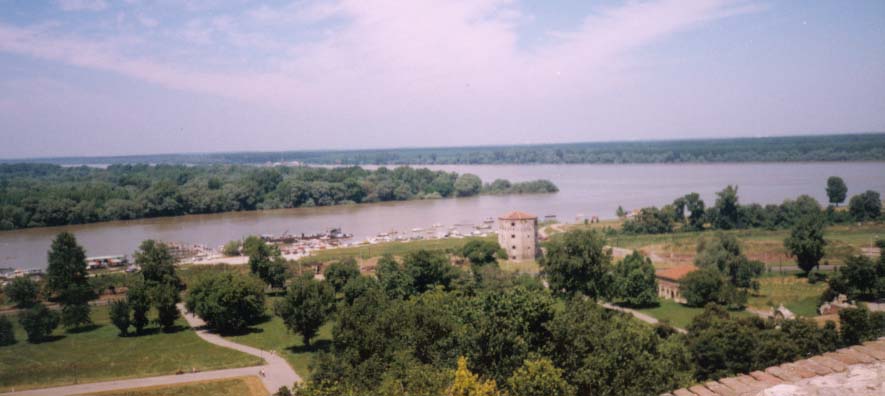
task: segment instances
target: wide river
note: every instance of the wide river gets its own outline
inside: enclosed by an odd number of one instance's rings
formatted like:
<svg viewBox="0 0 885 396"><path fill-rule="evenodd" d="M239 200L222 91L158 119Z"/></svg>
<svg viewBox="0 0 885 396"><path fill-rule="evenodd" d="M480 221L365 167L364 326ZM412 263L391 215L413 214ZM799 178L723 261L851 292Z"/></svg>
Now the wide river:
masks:
<svg viewBox="0 0 885 396"><path fill-rule="evenodd" d="M447 225L476 223L512 210L522 210L540 216L555 215L560 221L571 222L580 216L589 217L612 218L619 204L628 209L665 204L689 192L699 192L710 207L715 200L715 192L730 184L738 185L740 203L778 203L802 194L811 195L823 204L827 201L825 192L826 178L833 175L842 176L849 188L849 196L867 190L885 193L885 163L787 163L604 165L501 165L479 166L429 166L434 169L478 174L485 183L497 178L521 181L543 178L551 180L561 189L558 193L502 196L483 196L466 198L369 204L186 216L110 222L86 225L42 228L0 232L0 267L45 268L46 252L54 235L63 230L73 231L89 255L131 254L142 240L146 239L203 244L214 247L250 234L311 233L337 227L354 234L357 241L390 230L406 231L417 227L426 228L436 223Z"/></svg>

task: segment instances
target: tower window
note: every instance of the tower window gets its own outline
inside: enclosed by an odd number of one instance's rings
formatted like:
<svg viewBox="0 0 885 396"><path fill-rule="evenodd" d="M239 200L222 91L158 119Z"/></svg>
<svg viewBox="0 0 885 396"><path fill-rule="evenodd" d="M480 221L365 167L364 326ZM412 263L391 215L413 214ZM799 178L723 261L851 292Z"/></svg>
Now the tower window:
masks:
<svg viewBox="0 0 885 396"><path fill-rule="evenodd" d="M517 235L513 234L512 233L511 238L516 238L516 236Z"/></svg>
<svg viewBox="0 0 885 396"><path fill-rule="evenodd" d="M516 225L515 222L512 222L511 225L513 227L517 226Z"/></svg>

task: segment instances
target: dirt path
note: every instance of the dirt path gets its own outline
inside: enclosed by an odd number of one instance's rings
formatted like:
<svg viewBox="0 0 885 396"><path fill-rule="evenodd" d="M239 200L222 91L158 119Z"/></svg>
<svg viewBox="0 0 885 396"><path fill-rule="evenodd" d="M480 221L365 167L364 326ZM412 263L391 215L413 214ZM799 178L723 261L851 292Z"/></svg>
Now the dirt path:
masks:
<svg viewBox="0 0 885 396"><path fill-rule="evenodd" d="M608 309L616 310L622 312L629 313L638 319L651 324L656 324L660 322L657 319L649 315L636 311L632 309L621 307L608 303L602 302L598 302L599 304ZM683 334L687 334L687 331L684 329L676 327L671 325L676 331Z"/></svg>
<svg viewBox="0 0 885 396"><path fill-rule="evenodd" d="M210 343L259 357L266 361L267 365L192 373L92 383L30 390L1 394L5 396L57 396L72 395L164 385L171 385L197 381L216 380L236 377L251 376L258 376L264 385L270 393L276 392L281 386L291 387L295 382L300 382L301 378L297 375L285 359L273 353L229 341L216 334L209 332L205 327L205 321L187 312L182 303L177 306L189 324L200 338ZM266 375L260 376L260 371Z"/></svg>

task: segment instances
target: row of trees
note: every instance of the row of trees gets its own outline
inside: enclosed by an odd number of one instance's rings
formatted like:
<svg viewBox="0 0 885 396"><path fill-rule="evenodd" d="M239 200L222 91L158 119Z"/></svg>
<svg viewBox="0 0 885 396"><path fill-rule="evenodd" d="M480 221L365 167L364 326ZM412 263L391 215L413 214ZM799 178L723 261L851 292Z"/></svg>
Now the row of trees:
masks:
<svg viewBox="0 0 885 396"><path fill-rule="evenodd" d="M624 233L639 234L656 234L672 232L677 229L688 231L701 231L707 226L713 229L722 230L753 228L763 228L772 229L793 227L804 219L813 218L835 223L876 220L881 219L881 198L878 192L869 191L853 196L850 201L848 211L837 210L835 206L843 202L847 191L840 177L832 177L827 189L831 204L825 211L814 198L806 195L799 196L796 200L786 200L780 205L769 204L764 206L759 204L741 205L738 199L738 187L730 185L716 194L717 198L714 206L706 208L704 202L697 193L690 193L661 208L649 207L641 209L636 216L625 221L622 228ZM627 214L620 207L617 213L620 218Z"/></svg>
<svg viewBox="0 0 885 396"><path fill-rule="evenodd" d="M470 196L482 193L484 189L481 179L474 175L402 167L394 169L382 168L372 171L360 168L260 167L237 165L196 166L170 165L115 165L102 169L84 167L72 168L40 164L0 164L0 230L176 215L264 209L302 207L399 200ZM490 193L556 192L556 187L547 180L512 184L505 180L497 180L484 187Z"/></svg>

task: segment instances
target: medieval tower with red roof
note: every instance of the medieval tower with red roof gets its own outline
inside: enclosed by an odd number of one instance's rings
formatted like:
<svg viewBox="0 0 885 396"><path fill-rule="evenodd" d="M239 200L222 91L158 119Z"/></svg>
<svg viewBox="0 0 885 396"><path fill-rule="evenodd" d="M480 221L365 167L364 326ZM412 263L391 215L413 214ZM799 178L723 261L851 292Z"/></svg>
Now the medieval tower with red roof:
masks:
<svg viewBox="0 0 885 396"><path fill-rule="evenodd" d="M510 260L532 260L536 258L540 252L538 245L538 223L537 216L518 211L514 211L499 217L498 236L498 241L501 247L506 251L507 255Z"/></svg>

